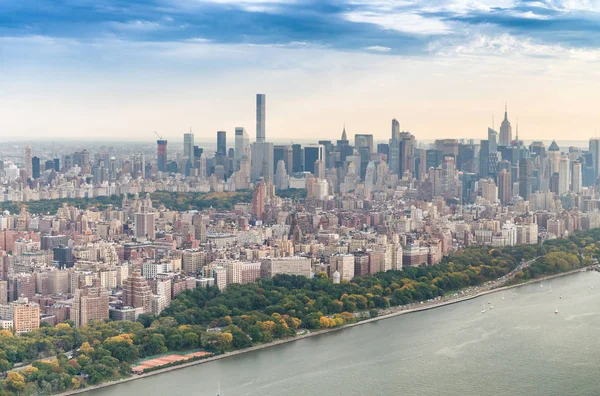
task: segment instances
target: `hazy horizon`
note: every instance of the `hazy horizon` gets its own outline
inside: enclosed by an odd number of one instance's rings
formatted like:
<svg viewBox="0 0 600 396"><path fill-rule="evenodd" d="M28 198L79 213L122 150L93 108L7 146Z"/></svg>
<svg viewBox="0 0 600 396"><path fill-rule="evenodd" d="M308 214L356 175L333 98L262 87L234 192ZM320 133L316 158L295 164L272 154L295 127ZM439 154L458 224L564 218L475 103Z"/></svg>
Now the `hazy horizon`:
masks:
<svg viewBox="0 0 600 396"><path fill-rule="evenodd" d="M337 139L345 123L349 134L370 133L378 140L389 139L391 119L398 118L402 130L410 130L419 140L453 137L485 139L487 127L501 123L506 102L514 134L518 120L520 137L525 140L556 139L589 140L600 123L600 116L595 105L600 99L600 77L596 66L600 56L600 2L580 0L513 1L509 0L450 1L332 0L318 2L297 0L198 0L191 2L168 0L146 0L126 5L110 0L101 3L27 0L19 2L0 0L5 12L0 17L0 87L0 138L32 140L54 136L62 139L155 140L154 130L170 141L177 141L190 127L199 140L214 140L217 129L233 133L235 126L244 126L253 140L255 133L255 93L267 94L266 136L271 142L302 135L308 140Z"/></svg>

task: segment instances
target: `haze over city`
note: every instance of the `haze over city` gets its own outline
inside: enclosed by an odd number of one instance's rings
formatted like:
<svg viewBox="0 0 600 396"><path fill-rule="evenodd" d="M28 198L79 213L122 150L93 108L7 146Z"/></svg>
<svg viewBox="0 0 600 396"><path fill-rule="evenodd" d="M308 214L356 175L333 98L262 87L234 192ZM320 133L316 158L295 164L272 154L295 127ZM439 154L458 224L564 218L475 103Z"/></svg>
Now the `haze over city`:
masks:
<svg viewBox="0 0 600 396"><path fill-rule="evenodd" d="M268 134L275 141L293 136L337 138L345 123L349 133L371 133L378 140L388 139L389 119L398 118L403 128L426 140L451 136L483 138L494 117L499 121L506 101L515 122L518 116L523 139L588 140L600 122L596 104L600 101L598 1L526 1L376 1L212 0L192 1L152 0L129 2L3 0L0 18L0 137L21 139L60 138L144 141L155 129L172 142L191 127L199 139L212 137L217 130L233 131L235 126L253 124L253 95L258 91L269 94Z"/></svg>

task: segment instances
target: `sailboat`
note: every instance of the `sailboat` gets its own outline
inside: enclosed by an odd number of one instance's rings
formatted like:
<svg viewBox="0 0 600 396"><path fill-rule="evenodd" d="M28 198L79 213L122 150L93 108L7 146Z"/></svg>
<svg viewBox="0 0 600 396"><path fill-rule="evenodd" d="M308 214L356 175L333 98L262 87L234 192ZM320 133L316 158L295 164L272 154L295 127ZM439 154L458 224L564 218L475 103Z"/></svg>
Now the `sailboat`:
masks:
<svg viewBox="0 0 600 396"><path fill-rule="evenodd" d="M493 309L493 305L490 305L490 309Z"/></svg>
<svg viewBox="0 0 600 396"><path fill-rule="evenodd" d="M485 304L483 304L482 308L481 313L485 313L486 312L485 308Z"/></svg>
<svg viewBox="0 0 600 396"><path fill-rule="evenodd" d="M561 299L564 297L561 295L560 298Z"/></svg>
<svg viewBox="0 0 600 396"><path fill-rule="evenodd" d="M558 309L556 306L555 313L556 314L558 314Z"/></svg>
<svg viewBox="0 0 600 396"><path fill-rule="evenodd" d="M501 300L504 300L504 291L502 294Z"/></svg>
<svg viewBox="0 0 600 396"><path fill-rule="evenodd" d="M220 396L220 381L218 381L218 387L217 396Z"/></svg>
<svg viewBox="0 0 600 396"><path fill-rule="evenodd" d="M541 282L540 287L544 288L543 287L543 282Z"/></svg>
<svg viewBox="0 0 600 396"><path fill-rule="evenodd" d="M550 283L550 288L549 293L552 293L552 288Z"/></svg>

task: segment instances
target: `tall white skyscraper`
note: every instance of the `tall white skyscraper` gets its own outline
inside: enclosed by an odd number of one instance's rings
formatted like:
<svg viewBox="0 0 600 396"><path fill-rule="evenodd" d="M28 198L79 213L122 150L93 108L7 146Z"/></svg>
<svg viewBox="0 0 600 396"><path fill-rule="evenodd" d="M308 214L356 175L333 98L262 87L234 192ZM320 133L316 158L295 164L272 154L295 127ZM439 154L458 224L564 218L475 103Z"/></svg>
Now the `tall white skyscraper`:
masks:
<svg viewBox="0 0 600 396"><path fill-rule="evenodd" d="M192 159L194 155L194 134L190 132L191 133L185 133L184 136L184 157L187 159Z"/></svg>
<svg viewBox="0 0 600 396"><path fill-rule="evenodd" d="M265 142L266 138L266 94L257 94L256 97L256 142Z"/></svg>
<svg viewBox="0 0 600 396"><path fill-rule="evenodd" d="M568 156L565 155L561 157L559 165L558 191L559 195L563 194L569 191L570 179L569 175L570 167L570 162Z"/></svg>
<svg viewBox="0 0 600 396"><path fill-rule="evenodd" d="M235 127L235 147L234 158L238 161L244 157L250 158L250 143L248 134L245 129L246 128L240 127Z"/></svg>

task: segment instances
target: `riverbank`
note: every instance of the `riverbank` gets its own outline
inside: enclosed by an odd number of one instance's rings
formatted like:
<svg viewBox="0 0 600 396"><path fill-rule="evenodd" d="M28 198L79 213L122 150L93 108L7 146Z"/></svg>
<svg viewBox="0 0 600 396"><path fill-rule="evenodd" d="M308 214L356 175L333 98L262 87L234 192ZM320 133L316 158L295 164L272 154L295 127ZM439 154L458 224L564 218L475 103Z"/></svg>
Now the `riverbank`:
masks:
<svg viewBox="0 0 600 396"><path fill-rule="evenodd" d="M356 326L415 312L428 310L465 301L489 294L555 278L569 275L580 272L586 271L589 267L579 269L535 279L522 283L513 285L496 287L488 290L481 290L469 295L457 297L444 301L436 301L429 303L420 304L416 307L407 309L400 307L388 309L385 314L358 322L341 326L340 327L317 331L291 338L276 341L240 350L235 351L201 360L187 363L154 371L144 374L134 376L116 381L109 382L76 390L65 392L61 395L71 395L78 394L141 379L153 375L161 374L178 369L206 363L216 360L238 355L292 342Z"/></svg>

